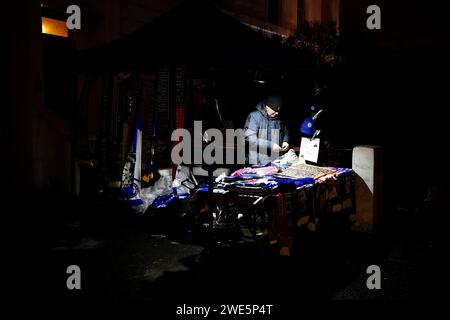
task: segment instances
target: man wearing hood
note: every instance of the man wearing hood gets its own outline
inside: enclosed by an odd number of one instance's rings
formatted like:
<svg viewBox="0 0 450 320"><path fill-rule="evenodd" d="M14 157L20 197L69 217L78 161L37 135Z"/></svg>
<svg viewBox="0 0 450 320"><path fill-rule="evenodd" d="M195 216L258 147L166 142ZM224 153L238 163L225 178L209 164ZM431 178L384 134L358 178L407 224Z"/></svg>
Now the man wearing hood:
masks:
<svg viewBox="0 0 450 320"><path fill-rule="evenodd" d="M289 133L286 124L278 118L282 105L282 98L278 95L270 95L256 106L256 110L250 113L246 120L245 127L244 126L246 140L249 146L249 151L247 160L249 164L263 165L277 158L280 152L286 152L289 148Z"/></svg>

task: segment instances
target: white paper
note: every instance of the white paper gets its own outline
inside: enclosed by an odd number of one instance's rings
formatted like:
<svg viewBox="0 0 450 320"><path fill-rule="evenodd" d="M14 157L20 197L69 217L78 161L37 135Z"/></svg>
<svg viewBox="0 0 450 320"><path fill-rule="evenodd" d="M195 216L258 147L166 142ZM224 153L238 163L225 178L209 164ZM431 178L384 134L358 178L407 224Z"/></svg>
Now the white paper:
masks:
<svg viewBox="0 0 450 320"><path fill-rule="evenodd" d="M316 163L317 163L318 159L319 150L320 144L320 138L317 138L312 140L308 138L304 137L303 136L301 140L300 153L300 158L304 160L309 161Z"/></svg>

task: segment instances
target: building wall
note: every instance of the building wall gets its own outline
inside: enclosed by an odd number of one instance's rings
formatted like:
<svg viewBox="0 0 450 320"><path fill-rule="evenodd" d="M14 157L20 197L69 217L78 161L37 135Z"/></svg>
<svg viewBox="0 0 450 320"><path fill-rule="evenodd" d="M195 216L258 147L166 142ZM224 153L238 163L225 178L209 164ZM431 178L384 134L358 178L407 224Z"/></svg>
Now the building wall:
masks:
<svg viewBox="0 0 450 320"><path fill-rule="evenodd" d="M19 4L8 1L6 5L6 23L9 32L6 32L5 46L7 90L6 89L7 106L6 114L1 114L6 118L2 126L5 131L3 136L6 140L6 182L7 189L16 192L20 190L26 191L33 188L34 184L33 147L33 135L34 131L33 120L34 113L42 108L43 95L42 84L42 63L40 35L39 4L27 2Z"/></svg>
<svg viewBox="0 0 450 320"><path fill-rule="evenodd" d="M325 23L334 22L338 27L339 19L340 0L252 0L248 1L234 0L215 0L218 6L228 11L235 13L244 20L253 21L269 28L272 27L268 23L273 24L283 29L283 34L294 34L298 29L301 31L301 22L318 23ZM270 10L277 10L276 14L277 18L274 20L274 15Z"/></svg>
<svg viewBox="0 0 450 320"><path fill-rule="evenodd" d="M214 0L213 2L219 7L235 15L236 18L245 22L270 30L287 35L294 33L297 27L297 0L251 0L247 1L237 0Z"/></svg>
<svg viewBox="0 0 450 320"><path fill-rule="evenodd" d="M297 13L298 5L297 7L298 1L296 0L283 0L281 4L281 27L294 31L297 29L297 19L298 11Z"/></svg>
<svg viewBox="0 0 450 320"><path fill-rule="evenodd" d="M6 146L7 174L8 188L18 193L25 193L31 190L45 190L54 188L61 192L69 192L71 188L71 164L70 131L67 123L55 113L45 108L44 99L44 77L41 29L40 3L35 1L27 1L23 5L11 5L8 9L10 20L8 24L13 32L6 34L14 36L6 38L7 76L9 87L7 91Z"/></svg>
<svg viewBox="0 0 450 320"><path fill-rule="evenodd" d="M305 0L304 3L304 11L305 21L313 23L317 22L321 22L322 18L321 7L322 9L322 1L324 0Z"/></svg>
<svg viewBox="0 0 450 320"><path fill-rule="evenodd" d="M140 27L156 18L183 0L99 0L95 1L81 0L77 2L81 10L81 30L77 30L74 36L78 49L82 49L94 47L111 41L134 31ZM64 14L67 7L73 3L73 1L67 0L45 0L46 6Z"/></svg>

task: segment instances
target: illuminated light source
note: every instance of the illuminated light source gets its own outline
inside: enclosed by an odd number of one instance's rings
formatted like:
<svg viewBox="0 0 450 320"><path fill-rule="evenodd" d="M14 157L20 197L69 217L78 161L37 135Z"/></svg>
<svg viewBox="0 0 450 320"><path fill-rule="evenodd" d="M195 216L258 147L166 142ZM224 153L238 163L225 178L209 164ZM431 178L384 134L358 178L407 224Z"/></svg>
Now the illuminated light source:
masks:
<svg viewBox="0 0 450 320"><path fill-rule="evenodd" d="M44 17L42 17L42 33L47 34L49 34L62 37L68 37L68 30L65 21L58 20Z"/></svg>
<svg viewBox="0 0 450 320"><path fill-rule="evenodd" d="M300 132L309 136L317 136L320 132L320 130L317 130L317 122L316 120L319 115L323 110L324 109L320 109L315 115L304 120L300 127Z"/></svg>

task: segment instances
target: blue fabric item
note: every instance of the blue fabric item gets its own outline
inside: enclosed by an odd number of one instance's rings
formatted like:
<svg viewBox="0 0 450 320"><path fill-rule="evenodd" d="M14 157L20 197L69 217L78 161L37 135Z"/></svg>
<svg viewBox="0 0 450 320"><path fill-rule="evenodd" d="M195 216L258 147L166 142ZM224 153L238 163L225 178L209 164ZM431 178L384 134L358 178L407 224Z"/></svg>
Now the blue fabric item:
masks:
<svg viewBox="0 0 450 320"><path fill-rule="evenodd" d="M291 179L275 177L271 177L270 180L276 181L279 184L290 184L294 183L296 186L296 187L309 184L315 185L315 179L311 177L300 178L296 179Z"/></svg>
<svg viewBox="0 0 450 320"><path fill-rule="evenodd" d="M121 191L121 192L124 197L131 198L135 196L136 196L137 193L135 188L132 184L132 186L122 188Z"/></svg>
<svg viewBox="0 0 450 320"><path fill-rule="evenodd" d="M128 200L128 204L131 206L138 206L144 204L143 200L139 199L131 199L133 200Z"/></svg>
<svg viewBox="0 0 450 320"><path fill-rule="evenodd" d="M175 199L185 199L190 197L190 195L186 193L180 194L179 195L172 193L165 195L156 198L150 206L152 208L164 208L171 204Z"/></svg>
<svg viewBox="0 0 450 320"><path fill-rule="evenodd" d="M174 195L171 193L166 195L157 197L152 203L150 207L155 208L160 208L168 206L166 205L172 202L174 198Z"/></svg>
<svg viewBox="0 0 450 320"><path fill-rule="evenodd" d="M209 189L208 184L202 183L204 184L200 184L197 189L198 191L203 192L208 192Z"/></svg>
<svg viewBox="0 0 450 320"><path fill-rule="evenodd" d="M272 183L259 183L252 180L248 180L250 181L237 181L227 184L225 188L226 190L228 187L237 186L249 186L258 187L264 189L268 189L276 187L277 186Z"/></svg>

